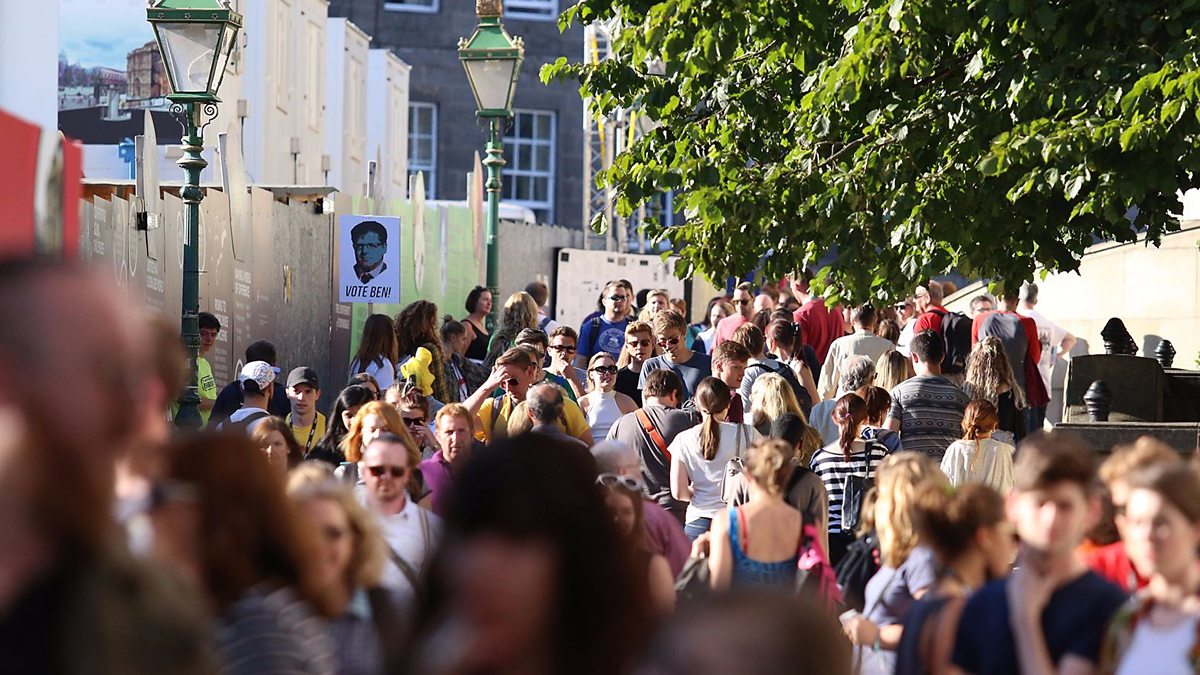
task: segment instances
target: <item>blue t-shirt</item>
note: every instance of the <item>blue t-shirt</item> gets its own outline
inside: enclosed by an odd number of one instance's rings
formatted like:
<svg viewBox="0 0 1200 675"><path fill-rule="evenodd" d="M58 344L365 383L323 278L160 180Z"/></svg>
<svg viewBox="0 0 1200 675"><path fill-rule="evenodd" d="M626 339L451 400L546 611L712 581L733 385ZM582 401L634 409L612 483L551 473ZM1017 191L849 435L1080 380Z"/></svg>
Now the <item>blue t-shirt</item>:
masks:
<svg viewBox="0 0 1200 675"><path fill-rule="evenodd" d="M615 322L609 322L601 315L593 319L589 318L584 321L579 332L578 349L578 356L588 359L599 351L608 352L615 360L619 355L624 345L624 331L629 322L628 318ZM594 327L598 322L598 328Z"/></svg>
<svg viewBox="0 0 1200 675"><path fill-rule="evenodd" d="M1089 571L1055 590L1042 614L1042 629L1051 659L1056 664L1067 654L1073 654L1097 664L1108 621L1127 599L1122 590ZM1009 608L1007 602L1005 580L989 582L969 599L961 615L951 661L966 672L981 675L1003 675L1019 672L1015 642L1010 626Z"/></svg>
<svg viewBox="0 0 1200 675"><path fill-rule="evenodd" d="M683 400L692 398L700 382L705 378L711 376L711 357L702 353L694 352L691 358L682 364L669 363L663 355L653 357L644 362L640 373L639 387L644 389L646 380L649 374L655 370L668 369L676 373L682 381L684 386Z"/></svg>

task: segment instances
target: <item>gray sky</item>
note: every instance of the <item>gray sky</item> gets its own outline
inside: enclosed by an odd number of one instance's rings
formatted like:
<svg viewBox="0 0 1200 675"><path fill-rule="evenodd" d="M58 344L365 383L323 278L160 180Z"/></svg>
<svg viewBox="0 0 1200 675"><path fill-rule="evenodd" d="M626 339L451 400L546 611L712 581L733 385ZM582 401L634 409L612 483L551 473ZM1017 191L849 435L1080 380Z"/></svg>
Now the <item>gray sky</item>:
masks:
<svg viewBox="0 0 1200 675"><path fill-rule="evenodd" d="M153 32L146 20L147 0L58 0L60 9L59 26L60 49L66 54L68 61L88 67L104 66L125 70L127 53L153 39Z"/></svg>

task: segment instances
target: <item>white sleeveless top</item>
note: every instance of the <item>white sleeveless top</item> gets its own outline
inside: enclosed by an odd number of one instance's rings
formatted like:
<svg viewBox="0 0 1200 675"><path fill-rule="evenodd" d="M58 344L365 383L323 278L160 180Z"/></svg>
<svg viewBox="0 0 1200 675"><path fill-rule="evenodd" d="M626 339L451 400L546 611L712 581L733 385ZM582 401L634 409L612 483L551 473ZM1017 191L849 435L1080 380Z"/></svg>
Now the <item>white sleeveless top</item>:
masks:
<svg viewBox="0 0 1200 675"><path fill-rule="evenodd" d="M594 442L599 443L605 439L610 428L623 414L616 403L615 391L602 392L599 398L590 397L591 402L587 415L587 420L591 428L591 432Z"/></svg>
<svg viewBox="0 0 1200 675"><path fill-rule="evenodd" d="M1159 675L1189 674L1194 672L1188 661L1187 656L1196 639L1196 617L1190 617L1174 627L1166 629L1152 628L1148 620L1141 621L1134 630L1134 634L1117 670L1117 675L1134 675L1152 673Z"/></svg>

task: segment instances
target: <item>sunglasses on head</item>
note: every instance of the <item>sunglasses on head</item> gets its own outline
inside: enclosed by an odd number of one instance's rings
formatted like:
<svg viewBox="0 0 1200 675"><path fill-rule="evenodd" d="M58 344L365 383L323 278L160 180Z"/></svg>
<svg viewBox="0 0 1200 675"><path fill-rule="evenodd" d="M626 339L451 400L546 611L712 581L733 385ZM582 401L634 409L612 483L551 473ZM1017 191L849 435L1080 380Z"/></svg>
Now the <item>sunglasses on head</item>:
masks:
<svg viewBox="0 0 1200 675"><path fill-rule="evenodd" d="M590 369L592 372L602 374L611 375L615 375L618 371L618 367L614 365L610 365L606 366L598 366Z"/></svg>
<svg viewBox="0 0 1200 675"><path fill-rule="evenodd" d="M631 490L637 491L641 491L641 484L634 478L613 473L601 473L596 480L596 484L606 487L610 487L621 486Z"/></svg>
<svg viewBox="0 0 1200 675"><path fill-rule="evenodd" d="M376 466L368 466L368 471L371 475L378 478L383 477L386 473L390 473L391 477L396 478L401 478L407 473L408 469L405 467L380 465Z"/></svg>

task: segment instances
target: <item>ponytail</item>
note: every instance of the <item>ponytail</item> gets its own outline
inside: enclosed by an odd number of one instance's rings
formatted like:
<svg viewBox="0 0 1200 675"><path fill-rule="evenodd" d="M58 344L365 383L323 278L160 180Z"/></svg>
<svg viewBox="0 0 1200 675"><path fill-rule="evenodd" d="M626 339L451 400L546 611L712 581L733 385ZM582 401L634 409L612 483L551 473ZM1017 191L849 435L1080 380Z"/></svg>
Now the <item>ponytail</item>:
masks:
<svg viewBox="0 0 1200 675"><path fill-rule="evenodd" d="M863 398L854 393L847 393L837 400L832 416L839 428L839 446L842 451L846 461L850 460L853 442L858 439L858 429L865 421L867 417L867 405Z"/></svg>
<svg viewBox="0 0 1200 675"><path fill-rule="evenodd" d="M788 351L793 358L800 358L804 347L803 330L799 323L783 319L775 319L768 324L766 332L777 346L781 346Z"/></svg>
<svg viewBox="0 0 1200 675"><path fill-rule="evenodd" d="M710 461L715 458L720 444L720 426L714 415L728 409L732 399L732 394L728 386L715 377L706 377L698 386L694 397L697 408L702 413L702 420L699 440L703 459Z"/></svg>
<svg viewBox="0 0 1200 675"><path fill-rule="evenodd" d="M976 441L981 437L994 431L999 426L998 413L996 407L986 399L979 399L972 402L966 407L961 425L965 440Z"/></svg>

